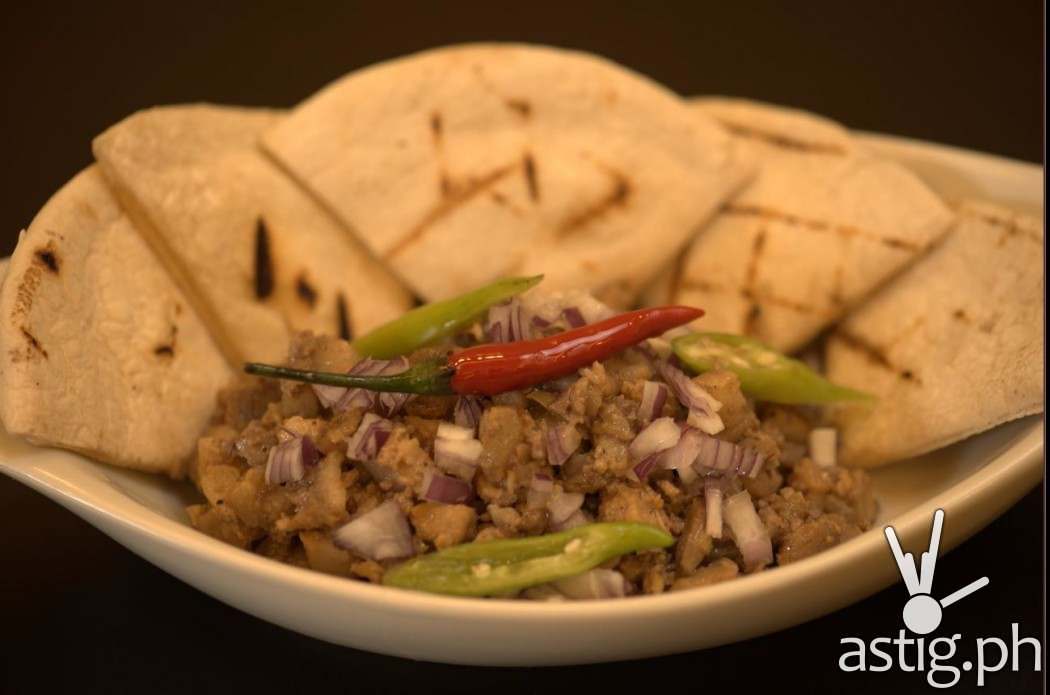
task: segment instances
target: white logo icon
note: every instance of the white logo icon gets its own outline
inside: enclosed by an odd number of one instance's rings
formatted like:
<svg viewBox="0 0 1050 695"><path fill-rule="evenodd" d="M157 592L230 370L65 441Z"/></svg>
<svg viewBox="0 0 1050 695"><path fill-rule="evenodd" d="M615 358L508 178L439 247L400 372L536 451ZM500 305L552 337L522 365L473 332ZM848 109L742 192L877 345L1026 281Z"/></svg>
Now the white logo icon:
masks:
<svg viewBox="0 0 1050 695"><path fill-rule="evenodd" d="M938 508L934 514L929 550L923 553L917 572L913 553L903 553L900 544L893 527L887 526L884 531L903 580L910 596L903 610L903 620L906 627L916 634L923 635L933 632L940 624L942 617L942 609L962 599L989 584L989 577L983 577L938 600L931 595L933 581L944 517L944 511Z"/></svg>

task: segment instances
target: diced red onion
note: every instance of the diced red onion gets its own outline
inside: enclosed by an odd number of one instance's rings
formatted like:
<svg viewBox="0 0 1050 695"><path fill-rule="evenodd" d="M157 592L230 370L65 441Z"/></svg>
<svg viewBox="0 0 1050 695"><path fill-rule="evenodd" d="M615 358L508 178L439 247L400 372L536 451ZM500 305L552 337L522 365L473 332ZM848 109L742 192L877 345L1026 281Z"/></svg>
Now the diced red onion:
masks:
<svg viewBox="0 0 1050 695"><path fill-rule="evenodd" d="M745 489L725 500L722 506L724 520L733 534L733 539L742 554L746 571L754 571L772 563L773 555L771 540L768 532L757 513L749 493Z"/></svg>
<svg viewBox="0 0 1050 695"><path fill-rule="evenodd" d="M672 353L672 349L669 341L659 337L651 338L638 344L637 349L642 352L657 369L660 365L671 357Z"/></svg>
<svg viewBox="0 0 1050 695"><path fill-rule="evenodd" d="M835 467L837 460L837 431L833 428L815 428L809 434L809 456L817 466L824 468Z"/></svg>
<svg viewBox="0 0 1050 695"><path fill-rule="evenodd" d="M579 308L572 306L563 309L561 313L569 327L574 328L581 327L588 324Z"/></svg>
<svg viewBox="0 0 1050 695"><path fill-rule="evenodd" d="M529 322L525 321L525 312L520 301L516 297L508 302L491 307L489 311L486 331L489 341L497 343L525 340L531 337Z"/></svg>
<svg viewBox="0 0 1050 695"><path fill-rule="evenodd" d="M307 467L316 465L319 459L319 453L312 441L308 437L300 436L295 436L272 447L269 452L264 476L267 483L273 485L299 481L303 478Z"/></svg>
<svg viewBox="0 0 1050 695"><path fill-rule="evenodd" d="M701 445L693 466L697 473L707 476L714 475L739 475L753 478L757 476L764 463L764 455L753 448L747 447L704 435L700 435Z"/></svg>
<svg viewBox="0 0 1050 695"><path fill-rule="evenodd" d="M564 464L577 449L581 442L581 436L574 426L568 422L556 425L549 425L546 434L546 451L548 462L551 466L558 467Z"/></svg>
<svg viewBox="0 0 1050 695"><path fill-rule="evenodd" d="M359 388L347 389L340 401L332 407L338 412L354 407L372 409L381 414L389 417L398 412L410 398L412 394L403 393L375 392ZM396 375L408 370L410 366L408 359L402 356L391 360L378 360L370 358L363 359L347 372L352 375L377 376Z"/></svg>
<svg viewBox="0 0 1050 695"><path fill-rule="evenodd" d="M659 466L662 467L662 459L669 450L665 450L650 455L634 466L633 471L637 478L644 481L653 470Z"/></svg>
<svg viewBox="0 0 1050 695"><path fill-rule="evenodd" d="M722 538L723 514L722 510L725 484L723 479L715 478L710 478L705 481L705 505L706 509L705 528L706 533L713 538Z"/></svg>
<svg viewBox="0 0 1050 695"><path fill-rule="evenodd" d="M647 424L659 417L662 412L668 396L669 391L667 385L662 383L651 381L645 381L643 388L642 398L639 410L639 418L641 422Z"/></svg>
<svg viewBox="0 0 1050 695"><path fill-rule="evenodd" d="M374 461L379 452L388 439L393 430L394 423L373 413L366 413L363 418L358 428L348 441L348 447L347 454L350 459L360 461Z"/></svg>
<svg viewBox="0 0 1050 695"><path fill-rule="evenodd" d="M689 424L708 434L716 434L724 429L724 424L717 413L722 408L722 404L675 366L668 363L663 363L659 366L661 374L682 405L689 409Z"/></svg>
<svg viewBox="0 0 1050 695"><path fill-rule="evenodd" d="M483 449L481 442L473 437L469 439L448 439L438 436L434 442L434 456L436 465L443 470L465 480L472 480Z"/></svg>
<svg viewBox="0 0 1050 695"><path fill-rule="evenodd" d="M550 477L544 474L535 474L531 482L527 494L526 505L527 509L534 510L543 509L547 504L554 490L553 481Z"/></svg>
<svg viewBox="0 0 1050 695"><path fill-rule="evenodd" d="M538 315L531 316L531 322L534 327L541 330L547 328L551 326L551 322Z"/></svg>
<svg viewBox="0 0 1050 695"><path fill-rule="evenodd" d="M456 504L468 501L473 497L473 489L470 483L455 477L444 475L428 469L424 475L421 487L423 499L449 504Z"/></svg>
<svg viewBox="0 0 1050 695"><path fill-rule="evenodd" d="M570 518L574 513L580 509L584 501L584 495L581 493L566 493L558 486L553 488L552 492L547 502L547 507L549 514L549 521L551 525L561 524Z"/></svg>
<svg viewBox="0 0 1050 695"><path fill-rule="evenodd" d="M479 397L467 395L458 397L455 405L454 414L455 424L460 427L469 428L472 432L476 432L478 426L482 415L482 403Z"/></svg>
<svg viewBox="0 0 1050 695"><path fill-rule="evenodd" d="M587 324L595 323L611 317L617 313L607 305L586 292L580 292L567 298L576 306Z"/></svg>
<svg viewBox="0 0 1050 695"><path fill-rule="evenodd" d="M467 427L452 424L445 422L440 422L436 431L436 437L441 439L463 441L475 439L473 430Z"/></svg>
<svg viewBox="0 0 1050 695"><path fill-rule="evenodd" d="M553 582L553 586L566 597L579 600L621 598L627 595L628 584L622 573L609 569L596 568L578 575Z"/></svg>
<svg viewBox="0 0 1050 695"><path fill-rule="evenodd" d="M344 387L333 386L317 384L311 384L311 388L321 405L326 408L331 408L340 402L345 395L348 389Z"/></svg>
<svg viewBox="0 0 1050 695"><path fill-rule="evenodd" d="M697 430L686 425L681 431L681 435L675 446L666 451L662 463L664 468L678 471L680 475L683 470L693 472L692 466L701 448L703 435Z"/></svg>
<svg viewBox="0 0 1050 695"><path fill-rule="evenodd" d="M526 312L532 315L531 324L547 334L604 320L615 314L613 310L586 292L580 291L569 291L565 292L530 293L521 298Z"/></svg>
<svg viewBox="0 0 1050 695"><path fill-rule="evenodd" d="M633 461L639 462L658 452L671 448L677 444L681 435L681 430L678 424L670 417L663 417L655 420L642 430L629 445L629 452Z"/></svg>
<svg viewBox="0 0 1050 695"><path fill-rule="evenodd" d="M339 547L353 551L357 555L376 561L409 557L414 554L411 529L397 502L393 500L388 500L374 509L356 518L334 532L332 541Z"/></svg>
<svg viewBox="0 0 1050 695"><path fill-rule="evenodd" d="M585 512L581 509L578 509L570 516L565 520L559 523L554 523L550 524L550 531L558 532L567 530L592 523L593 519Z"/></svg>

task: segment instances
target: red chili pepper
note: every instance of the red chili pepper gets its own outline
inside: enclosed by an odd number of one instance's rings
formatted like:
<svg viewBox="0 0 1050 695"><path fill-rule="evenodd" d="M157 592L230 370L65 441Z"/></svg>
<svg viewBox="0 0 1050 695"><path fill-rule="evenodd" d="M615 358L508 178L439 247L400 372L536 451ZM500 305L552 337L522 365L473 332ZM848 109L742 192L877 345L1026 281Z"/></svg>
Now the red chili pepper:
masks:
<svg viewBox="0 0 1050 695"><path fill-rule="evenodd" d="M630 312L541 339L498 344L479 345L453 354L447 362L423 362L400 374L379 376L356 375L306 371L253 363L246 364L245 372L261 376L377 391L429 394L468 394L491 395L532 386L566 376L594 362L603 360L635 344L701 317L704 313L701 309L683 306L667 306Z"/></svg>
<svg viewBox="0 0 1050 695"><path fill-rule="evenodd" d="M448 364L454 371L451 384L455 393L490 395L520 389L566 376L596 361L600 361L644 340L703 316L703 310L682 306L668 306L630 312L541 339L482 345L466 349L452 356Z"/></svg>

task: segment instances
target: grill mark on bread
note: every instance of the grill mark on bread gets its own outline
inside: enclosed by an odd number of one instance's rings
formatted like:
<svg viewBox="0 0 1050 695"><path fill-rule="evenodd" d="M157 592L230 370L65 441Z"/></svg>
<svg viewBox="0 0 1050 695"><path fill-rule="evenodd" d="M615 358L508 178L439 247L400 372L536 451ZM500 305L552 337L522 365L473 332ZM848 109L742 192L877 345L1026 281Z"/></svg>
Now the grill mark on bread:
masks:
<svg viewBox="0 0 1050 695"><path fill-rule="evenodd" d="M817 313L817 309L811 305L788 298L772 294L750 295L745 288L732 288L702 280L683 279L679 285L679 291L693 290L703 292L716 293L731 293L736 292L742 295L745 299L752 300L763 305L774 306L805 314Z"/></svg>
<svg viewBox="0 0 1050 695"><path fill-rule="evenodd" d="M58 256L50 244L35 251L34 256L47 270L57 275L60 270L60 262Z"/></svg>
<svg viewBox="0 0 1050 695"><path fill-rule="evenodd" d="M832 334L833 339L836 339L852 350L861 354L871 362L892 371L897 371L881 349L863 338L844 329L840 329Z"/></svg>
<svg viewBox="0 0 1050 695"><path fill-rule="evenodd" d="M670 277L669 292L665 300L668 302L675 301L679 294L682 288L687 251L683 251L676 256L673 264Z"/></svg>
<svg viewBox="0 0 1050 695"><path fill-rule="evenodd" d="M871 363L894 373L903 380L915 383L921 384L920 378L910 369L902 368L894 364L888 357L886 353L889 348L877 346L866 339L840 327L831 336L832 340L837 340L849 349L862 355ZM911 333L911 329L905 332ZM913 330L917 325L912 327Z"/></svg>
<svg viewBox="0 0 1050 695"><path fill-rule="evenodd" d="M261 216L257 221L255 239L255 275L254 282L256 299L264 300L272 294L274 287L274 270L268 229Z"/></svg>
<svg viewBox="0 0 1050 695"><path fill-rule="evenodd" d="M443 137L443 120L441 114L438 112L433 112L430 117L430 127L433 139L436 146L441 144Z"/></svg>
<svg viewBox="0 0 1050 695"><path fill-rule="evenodd" d="M504 100L505 105L512 111L524 119L529 119L531 116L532 106L527 100L514 98L508 98Z"/></svg>
<svg viewBox="0 0 1050 695"><path fill-rule="evenodd" d="M441 201L430 210L423 217L405 236L382 256L386 259L392 259L422 239L430 227L443 218L451 214L458 208L473 198L489 189L502 179L519 167L520 163L516 162L493 170L461 187L457 187L445 200Z"/></svg>
<svg viewBox="0 0 1050 695"><path fill-rule="evenodd" d="M20 330L27 341L32 351L34 351L41 355L46 359L49 357L48 353L38 340L24 325Z"/></svg>
<svg viewBox="0 0 1050 695"><path fill-rule="evenodd" d="M316 305L318 296L317 290L307 281L305 271L299 274L297 278L295 287L297 296L306 304L312 308Z"/></svg>
<svg viewBox="0 0 1050 695"><path fill-rule="evenodd" d="M526 151L522 161L523 171L530 199L535 203L539 201L540 197L540 193L535 162L530 152Z"/></svg>
<svg viewBox="0 0 1050 695"><path fill-rule="evenodd" d="M720 119L722 123L733 135L744 138L758 140L780 148L809 153L835 155L845 155L846 151L841 145L808 141L777 133L771 132L734 122Z"/></svg>
<svg viewBox="0 0 1050 695"><path fill-rule="evenodd" d="M498 190L493 189L489 194L490 199L496 204L507 209L517 217L525 217L525 211Z"/></svg>
<svg viewBox="0 0 1050 695"><path fill-rule="evenodd" d="M626 206L631 195L632 189L630 182L623 174L603 165L601 168L609 174L611 181L611 185L608 193L594 203L567 217L557 229L555 234L559 237L567 236L584 228L613 209Z"/></svg>
<svg viewBox="0 0 1050 695"><path fill-rule="evenodd" d="M766 241L767 231L764 226L760 226L753 240L751 252L747 267L744 286L741 293L750 303L746 310L742 321L743 333L747 335L756 335L762 313L761 304L755 295L758 272L758 268Z"/></svg>
<svg viewBox="0 0 1050 695"><path fill-rule="evenodd" d="M438 177L438 187L442 197L449 198L454 194L455 184L447 170L444 154L444 133L443 118L440 112L435 111L430 115L429 125L437 161Z"/></svg>
<svg viewBox="0 0 1050 695"><path fill-rule="evenodd" d="M1044 244L1044 238L1036 232L1021 225L1017 219L1006 218L986 213L965 211L965 213L994 227L999 227L1003 231L997 242L998 247L1004 245L1008 239L1015 236L1025 238L1040 245Z"/></svg>
<svg viewBox="0 0 1050 695"><path fill-rule="evenodd" d="M37 266L30 266L23 275L16 292L14 305L12 315L28 315L31 311L37 290L40 284L43 271Z"/></svg>
<svg viewBox="0 0 1050 695"><path fill-rule="evenodd" d="M344 294L340 290L336 297L337 319L338 326L337 327L339 337L344 340L349 341L353 339L353 333L350 321L349 314L350 314L348 304Z"/></svg>
<svg viewBox="0 0 1050 695"><path fill-rule="evenodd" d="M170 330L170 337L167 343L161 344L154 348L153 352L157 357L174 358L178 328L177 324L173 323ZM176 316L179 312L178 307L176 304Z"/></svg>
<svg viewBox="0 0 1050 695"><path fill-rule="evenodd" d="M832 234L845 238L858 237L885 245L890 248L915 253L922 251L923 247L907 240L882 235L847 225L838 225L819 220L801 217L788 213L755 205L729 203L722 207L722 214L738 216L750 216L778 222L820 233Z"/></svg>

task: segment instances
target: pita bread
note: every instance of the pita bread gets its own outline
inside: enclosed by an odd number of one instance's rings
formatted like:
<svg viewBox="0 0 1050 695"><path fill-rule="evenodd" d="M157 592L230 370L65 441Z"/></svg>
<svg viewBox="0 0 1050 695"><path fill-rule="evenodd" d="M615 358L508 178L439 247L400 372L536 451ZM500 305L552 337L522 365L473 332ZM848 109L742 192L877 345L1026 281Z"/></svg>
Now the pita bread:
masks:
<svg viewBox="0 0 1050 695"><path fill-rule="evenodd" d="M264 136L264 147L426 300L443 299L505 275L544 273L546 289L587 289L618 305L629 303L748 173L736 159L731 137L711 120L691 114L678 97L649 80L605 60L581 53L538 46L481 44L432 50L354 72L323 89Z"/></svg>
<svg viewBox="0 0 1050 695"><path fill-rule="evenodd" d="M834 413L841 430L843 462L853 465L872 466L928 452L1018 417L1044 410L1043 267L1044 230L1038 221L989 204L968 203L961 206L957 225L941 245L851 315L830 337L826 352L828 376L835 382L869 391L881 398L872 410L845 406Z"/></svg>
<svg viewBox="0 0 1050 695"><path fill-rule="evenodd" d="M127 211L175 279L191 299L231 361L277 361L285 358L292 331L304 330L344 336L358 334L400 315L412 305L409 293L317 205L258 151L256 144L259 133L280 121L279 113L267 110L194 105L151 109L131 116L96 138L93 152Z"/></svg>
<svg viewBox="0 0 1050 695"><path fill-rule="evenodd" d="M117 205L94 166L81 173L53 196L33 221L16 248L0 296L0 416L7 431L37 443L71 449L120 466L179 476L215 406L217 392L233 375L203 325Z"/></svg>
<svg viewBox="0 0 1050 695"><path fill-rule="evenodd" d="M672 301L703 307L707 312L701 323L704 329L751 335L786 353L800 348L874 289L918 257L945 232L952 218L949 210L933 192L902 166L873 156L857 145L844 128L824 119L793 110L738 100L700 99L694 102L695 111L724 123L760 168L756 178L734 198L701 233L660 285L647 294L649 303Z"/></svg>

